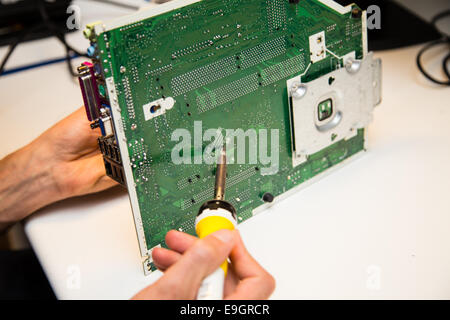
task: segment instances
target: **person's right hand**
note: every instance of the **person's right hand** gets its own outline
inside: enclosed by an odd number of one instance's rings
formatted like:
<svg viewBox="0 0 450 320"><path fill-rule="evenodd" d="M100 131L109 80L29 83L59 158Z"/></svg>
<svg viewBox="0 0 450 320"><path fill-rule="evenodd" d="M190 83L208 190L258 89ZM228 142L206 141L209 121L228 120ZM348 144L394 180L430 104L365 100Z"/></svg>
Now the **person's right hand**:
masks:
<svg viewBox="0 0 450 320"><path fill-rule="evenodd" d="M203 279L216 270L228 256L231 262L229 266L224 288L224 298L233 300L256 299L268 299L275 288L275 279L256 262L246 249L238 231L221 230L202 239L177 231L170 231L166 236L166 243L171 249L155 248L152 255L155 265L165 273L161 278L152 285L139 292L133 299L195 299Z"/></svg>

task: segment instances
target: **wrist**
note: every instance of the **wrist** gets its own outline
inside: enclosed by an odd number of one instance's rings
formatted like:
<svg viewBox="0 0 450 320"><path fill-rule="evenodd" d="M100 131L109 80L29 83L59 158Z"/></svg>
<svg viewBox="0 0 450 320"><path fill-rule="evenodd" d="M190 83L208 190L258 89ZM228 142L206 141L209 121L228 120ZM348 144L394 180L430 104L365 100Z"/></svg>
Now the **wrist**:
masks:
<svg viewBox="0 0 450 320"><path fill-rule="evenodd" d="M27 146L23 148L24 155L22 155L23 160L28 156L30 160L24 165L27 169L23 177L25 179L34 182L32 186L37 187L30 190L35 194L40 203L44 206L64 198L60 189L59 186L57 177L54 172L57 167L59 162L56 156L55 151L52 147L51 143L42 135Z"/></svg>
<svg viewBox="0 0 450 320"><path fill-rule="evenodd" d="M21 220L37 210L55 201L59 200L59 195L52 172L52 165L51 155L47 145L38 139L8 156L0 161L0 194L0 201L2 205L0 209L0 223L13 223Z"/></svg>

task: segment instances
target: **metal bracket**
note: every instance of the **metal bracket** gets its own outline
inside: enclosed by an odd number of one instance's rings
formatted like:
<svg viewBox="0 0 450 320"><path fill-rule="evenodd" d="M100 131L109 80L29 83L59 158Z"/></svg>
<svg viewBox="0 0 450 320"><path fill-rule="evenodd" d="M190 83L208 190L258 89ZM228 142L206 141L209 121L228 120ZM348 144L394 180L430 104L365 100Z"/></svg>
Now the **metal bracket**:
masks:
<svg viewBox="0 0 450 320"><path fill-rule="evenodd" d="M349 58L345 62L345 67L334 71L310 82L302 83L300 76L287 80L288 95L291 108L293 162L294 167L306 161L307 157L343 139L349 139L357 134L357 129L366 127L372 120L372 112L374 107L381 102L381 59L373 59L373 54L369 53L362 61ZM328 110L320 110L323 106L328 106ZM323 116L321 112L328 112ZM326 102L331 100L331 105Z"/></svg>

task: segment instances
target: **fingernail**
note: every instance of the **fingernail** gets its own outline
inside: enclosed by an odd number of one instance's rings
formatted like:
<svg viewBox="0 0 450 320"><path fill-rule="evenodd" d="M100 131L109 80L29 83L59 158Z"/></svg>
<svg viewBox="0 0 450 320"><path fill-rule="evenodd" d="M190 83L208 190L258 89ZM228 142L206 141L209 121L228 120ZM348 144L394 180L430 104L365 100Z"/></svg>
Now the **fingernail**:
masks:
<svg viewBox="0 0 450 320"><path fill-rule="evenodd" d="M212 235L220 240L225 243L231 242L233 239L233 233L231 230L223 229L224 230L220 230L213 233Z"/></svg>

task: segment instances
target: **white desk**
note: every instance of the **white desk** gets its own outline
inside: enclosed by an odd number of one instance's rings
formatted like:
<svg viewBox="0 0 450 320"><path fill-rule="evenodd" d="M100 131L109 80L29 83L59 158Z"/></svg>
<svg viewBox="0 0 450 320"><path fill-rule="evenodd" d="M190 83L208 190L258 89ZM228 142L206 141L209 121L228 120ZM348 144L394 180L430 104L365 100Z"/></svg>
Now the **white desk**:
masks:
<svg viewBox="0 0 450 320"><path fill-rule="evenodd" d="M377 54L384 61L383 102L375 111L375 120L369 129L370 151L358 160L246 222L239 227L250 251L262 265L275 276L278 284L273 299L323 298L450 298L450 124L450 89L435 87L421 77L415 66L415 56L419 47ZM126 193L118 188L104 193L64 201L43 209L26 222L26 232L58 297L64 299L129 298L141 288L155 280L158 274L147 277L143 276L131 211ZM2 135L0 157L27 143L46 128L78 107L83 102L76 82L68 76L65 64L58 64L1 78L0 131ZM25 51L37 45L52 52L58 46L51 40L23 45ZM80 35L70 35L71 42L83 47ZM431 67L439 68L440 61Z"/></svg>

